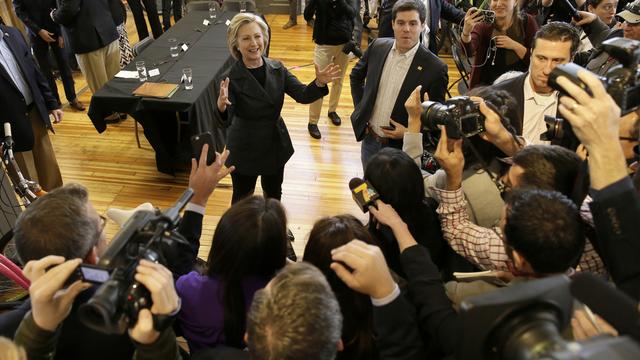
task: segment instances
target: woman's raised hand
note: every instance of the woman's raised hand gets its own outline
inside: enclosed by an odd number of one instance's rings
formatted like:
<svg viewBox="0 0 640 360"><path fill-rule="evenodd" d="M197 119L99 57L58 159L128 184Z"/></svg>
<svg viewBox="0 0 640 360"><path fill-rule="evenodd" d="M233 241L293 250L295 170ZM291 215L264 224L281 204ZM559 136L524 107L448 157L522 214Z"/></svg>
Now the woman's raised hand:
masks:
<svg viewBox="0 0 640 360"><path fill-rule="evenodd" d="M476 24L482 21L485 15L478 9L472 6L466 13L464 20L462 35L466 37L470 36L471 32Z"/></svg>
<svg viewBox="0 0 640 360"><path fill-rule="evenodd" d="M314 63L316 76L316 84L321 87L323 87L327 84L331 82L340 78L341 74L341 70L340 66L332 63L328 65L323 69L321 70L318 65Z"/></svg>
<svg viewBox="0 0 640 360"><path fill-rule="evenodd" d="M225 112L227 107L227 106L232 104L229 100L228 90L229 84L229 79L227 76L220 84L220 88L219 95L217 101L217 106L219 111L221 112Z"/></svg>

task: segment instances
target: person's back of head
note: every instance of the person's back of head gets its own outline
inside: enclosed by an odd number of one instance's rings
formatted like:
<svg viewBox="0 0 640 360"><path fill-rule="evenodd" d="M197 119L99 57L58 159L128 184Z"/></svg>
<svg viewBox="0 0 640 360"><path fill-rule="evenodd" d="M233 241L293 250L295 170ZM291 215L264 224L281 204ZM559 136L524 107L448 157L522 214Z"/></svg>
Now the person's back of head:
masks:
<svg viewBox="0 0 640 360"><path fill-rule="evenodd" d="M542 274L562 273L571 267L576 265L583 251L585 243L585 237L583 225L578 209L574 203L565 196L556 191L536 189L516 190L510 193L506 201L504 228L504 235L507 252L513 260L512 250L516 251L530 266L535 273Z"/></svg>
<svg viewBox="0 0 640 360"><path fill-rule="evenodd" d="M329 360L335 358L339 347L342 325L342 318L338 302L323 274L311 264L303 262L288 265L273 278L267 287L256 293L247 318L247 344L253 360L275 359L284 360Z"/></svg>
<svg viewBox="0 0 640 360"><path fill-rule="evenodd" d="M89 203L87 189L77 184L71 184L56 189L34 202L18 217L14 229L14 238L18 255L23 263L33 260L40 259L48 255L59 255L67 259L80 258L85 259L101 238L102 228L100 218Z"/></svg>
<svg viewBox="0 0 640 360"><path fill-rule="evenodd" d="M582 161L576 153L560 146L554 145L531 145L524 148L513 157L513 164L522 168L523 172L519 177L518 188L533 188L558 191L569 197L573 197L574 190L579 173Z"/></svg>
<svg viewBox="0 0 640 360"><path fill-rule="evenodd" d="M242 285L245 278L251 276L257 276L267 280L286 264L286 216L283 208L279 201L258 196L251 196L236 203L223 214L215 230L208 259L207 275L218 277L222 284L225 337L225 343L232 346L241 347L246 321L245 296Z"/></svg>
<svg viewBox="0 0 640 360"><path fill-rule="evenodd" d="M332 250L348 243L355 238L369 244L376 245L366 228L358 219L351 215L340 215L331 217L322 218L315 223L311 231L305 248L303 257L304 261L311 263L323 272L335 294L340 304L343 320L342 338L346 348L339 354L338 358L353 359L369 359L374 358L374 348L372 306L370 298L349 288L343 281L339 279L330 266L333 261L331 254Z"/></svg>

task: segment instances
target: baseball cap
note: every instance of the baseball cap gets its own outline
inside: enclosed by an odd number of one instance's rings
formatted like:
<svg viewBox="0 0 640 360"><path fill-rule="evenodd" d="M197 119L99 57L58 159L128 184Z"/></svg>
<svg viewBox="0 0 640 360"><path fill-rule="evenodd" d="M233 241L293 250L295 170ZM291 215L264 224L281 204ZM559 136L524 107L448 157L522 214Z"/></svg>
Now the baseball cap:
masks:
<svg viewBox="0 0 640 360"><path fill-rule="evenodd" d="M640 0L635 1L630 3L625 6L624 10L616 15L620 17L626 21L631 24L636 24L640 23Z"/></svg>

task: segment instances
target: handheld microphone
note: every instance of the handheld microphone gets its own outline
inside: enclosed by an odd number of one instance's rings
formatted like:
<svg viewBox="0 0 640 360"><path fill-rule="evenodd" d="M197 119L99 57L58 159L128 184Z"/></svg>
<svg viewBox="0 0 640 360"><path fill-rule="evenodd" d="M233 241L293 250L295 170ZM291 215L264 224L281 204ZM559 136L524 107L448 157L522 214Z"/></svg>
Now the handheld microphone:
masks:
<svg viewBox="0 0 640 360"><path fill-rule="evenodd" d="M594 312L599 315L616 329L619 333L630 336L640 342L640 314L638 311L637 303L631 298L604 281L590 273L581 273L572 277L570 289L574 297L586 305Z"/></svg>
<svg viewBox="0 0 640 360"><path fill-rule="evenodd" d="M11 125L9 122L5 122L4 125L4 131L5 137L4 144L6 148L11 149L13 149L12 148L14 144L12 137Z"/></svg>
<svg viewBox="0 0 640 360"><path fill-rule="evenodd" d="M368 210L369 206L375 206L375 201L380 197L377 191L368 181L355 177L357 178L352 178L349 182L349 187L352 193L353 200L354 200L365 214Z"/></svg>

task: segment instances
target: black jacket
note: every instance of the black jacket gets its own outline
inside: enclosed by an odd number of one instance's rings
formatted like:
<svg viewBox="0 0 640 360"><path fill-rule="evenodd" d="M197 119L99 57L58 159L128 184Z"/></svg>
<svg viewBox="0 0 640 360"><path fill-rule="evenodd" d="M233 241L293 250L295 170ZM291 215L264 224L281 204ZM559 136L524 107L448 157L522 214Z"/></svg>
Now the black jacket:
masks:
<svg viewBox="0 0 640 360"><path fill-rule="evenodd" d="M57 0L58 4L58 8L53 13L53 20L64 27L68 34L70 46L75 54L82 54L91 52L102 48L110 44L118 38L117 26L111 13L111 7L110 2L120 0Z"/></svg>
<svg viewBox="0 0 640 360"><path fill-rule="evenodd" d="M229 101L233 104L227 107L225 124L227 128L227 146L230 151L227 166L235 165L237 173L245 175L254 175L275 174L279 168L283 167L294 152L293 146L285 123L281 116L285 93L290 96L299 103L308 104L328 94L327 87L318 88L313 81L308 85L303 84L278 61L263 57L266 75L264 89L239 59L226 74L222 74L222 79L229 76Z"/></svg>
<svg viewBox="0 0 640 360"><path fill-rule="evenodd" d="M51 127L48 111L59 108L58 102L51 92L47 81L40 71L22 35L16 28L0 25L0 29L5 33L4 39L14 56L31 91L35 108L43 121L50 130ZM15 142L14 151L28 151L32 149L34 141L31 122L28 117L28 109L24 98L3 66L0 66L0 113L0 124L7 122L11 123L13 141ZM0 132L4 138L4 129L2 128Z"/></svg>
<svg viewBox="0 0 640 360"><path fill-rule="evenodd" d="M350 116L356 139L360 142L364 137L366 128L371 117L373 108L378 98L378 90L385 62L393 44L394 39L385 38L374 41L351 71L350 78L351 92L354 104L354 111ZM408 115L404 105L409 96L418 85L422 85L421 98L426 91L431 101L444 102L448 81L447 65L423 46L419 46L395 101L391 116L393 120L407 126L408 122ZM392 140L390 144L401 148L401 140Z"/></svg>
<svg viewBox="0 0 640 360"><path fill-rule="evenodd" d="M313 39L316 44L323 45L337 45L344 44L351 40L354 24L354 18L356 15L356 10L350 0L310 0L306 5L304 12L304 18L308 21L315 17L313 33Z"/></svg>
<svg viewBox="0 0 640 360"><path fill-rule="evenodd" d="M640 253L640 228L639 224L640 216L640 196L629 178L625 178L601 190L597 194L593 194L593 201L590 206L597 234L601 255L615 283L619 288L637 301L640 300L640 263L637 258Z"/></svg>
<svg viewBox="0 0 640 360"><path fill-rule="evenodd" d="M13 0L13 3L16 14L26 26L30 35L36 37L41 29L44 29L56 35L61 35L60 25L56 24L50 17L50 13L52 9L56 8L56 0Z"/></svg>

